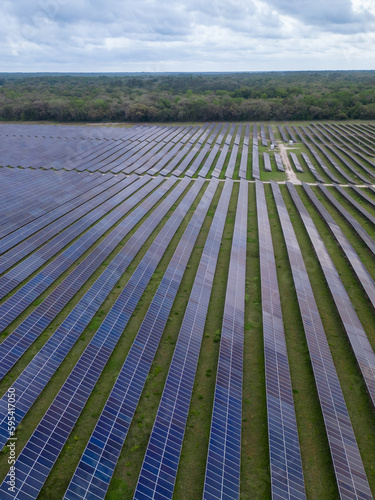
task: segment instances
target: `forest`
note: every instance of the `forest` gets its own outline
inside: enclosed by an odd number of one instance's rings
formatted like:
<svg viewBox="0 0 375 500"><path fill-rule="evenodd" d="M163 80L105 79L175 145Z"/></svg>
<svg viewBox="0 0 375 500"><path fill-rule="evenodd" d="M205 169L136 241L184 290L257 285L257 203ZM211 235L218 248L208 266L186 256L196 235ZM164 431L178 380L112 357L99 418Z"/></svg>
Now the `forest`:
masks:
<svg viewBox="0 0 375 500"><path fill-rule="evenodd" d="M102 122L165 122L208 121L261 121L375 119L375 71L306 71L302 72L196 73L126 73L104 74L16 74L6 73L0 74L0 121Z"/></svg>

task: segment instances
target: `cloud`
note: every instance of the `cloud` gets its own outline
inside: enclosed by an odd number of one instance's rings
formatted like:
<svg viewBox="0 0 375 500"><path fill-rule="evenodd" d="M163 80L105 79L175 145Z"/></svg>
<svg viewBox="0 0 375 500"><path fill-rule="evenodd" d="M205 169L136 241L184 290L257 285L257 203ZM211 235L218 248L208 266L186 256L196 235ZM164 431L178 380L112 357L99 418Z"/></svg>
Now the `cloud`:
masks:
<svg viewBox="0 0 375 500"><path fill-rule="evenodd" d="M200 0L182 0L178 2L147 0L128 1L120 0L20 0L15 1L3 0L0 10L0 62L4 71L220 71L324 69L373 69L374 62L375 11L372 0L310 0L303 2L299 0L213 0L207 3Z"/></svg>

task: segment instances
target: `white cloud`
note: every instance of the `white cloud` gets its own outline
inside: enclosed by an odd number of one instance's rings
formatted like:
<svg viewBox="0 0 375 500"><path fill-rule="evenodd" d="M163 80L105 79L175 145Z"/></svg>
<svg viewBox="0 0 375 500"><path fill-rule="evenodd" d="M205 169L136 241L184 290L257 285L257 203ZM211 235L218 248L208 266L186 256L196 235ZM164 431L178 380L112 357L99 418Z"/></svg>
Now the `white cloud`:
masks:
<svg viewBox="0 0 375 500"><path fill-rule="evenodd" d="M0 63L3 71L214 71L344 69L374 69L375 37L375 8L373 0L307 0L214 0L210 2L199 0L183 0L179 2L148 0L127 1L119 0L18 0L14 2L3 0L0 9Z"/></svg>

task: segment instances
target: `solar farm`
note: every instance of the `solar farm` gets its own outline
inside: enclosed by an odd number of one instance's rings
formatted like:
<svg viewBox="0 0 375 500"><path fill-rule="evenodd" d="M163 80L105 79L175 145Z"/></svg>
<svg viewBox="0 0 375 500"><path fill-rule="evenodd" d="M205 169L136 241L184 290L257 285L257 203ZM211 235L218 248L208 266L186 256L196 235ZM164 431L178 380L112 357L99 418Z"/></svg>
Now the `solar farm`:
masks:
<svg viewBox="0 0 375 500"><path fill-rule="evenodd" d="M202 499L356 499L369 500L375 497L375 126L374 122L254 123L218 123L96 126L0 124L0 500Z"/></svg>

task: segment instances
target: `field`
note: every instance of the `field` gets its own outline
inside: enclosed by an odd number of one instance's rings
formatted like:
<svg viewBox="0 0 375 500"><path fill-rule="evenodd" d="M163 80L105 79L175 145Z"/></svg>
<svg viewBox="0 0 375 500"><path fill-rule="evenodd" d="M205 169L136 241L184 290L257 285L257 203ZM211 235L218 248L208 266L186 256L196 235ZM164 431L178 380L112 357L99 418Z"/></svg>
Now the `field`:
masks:
<svg viewBox="0 0 375 500"><path fill-rule="evenodd" d="M0 500L57 499L235 499L304 498L322 500L372 498L375 494L375 264L375 122L247 123L111 126L0 124L0 482Z"/></svg>

